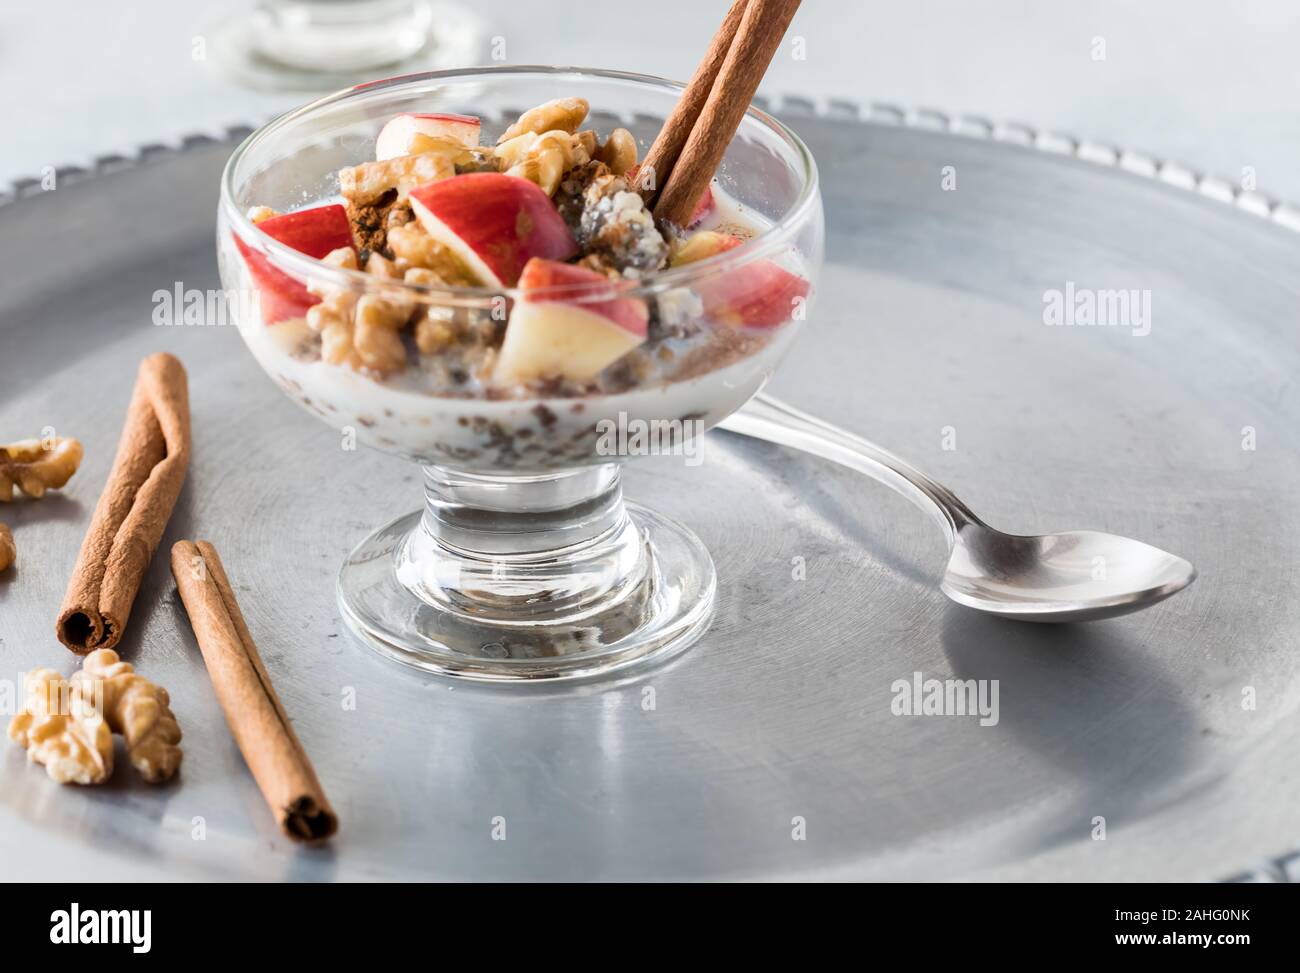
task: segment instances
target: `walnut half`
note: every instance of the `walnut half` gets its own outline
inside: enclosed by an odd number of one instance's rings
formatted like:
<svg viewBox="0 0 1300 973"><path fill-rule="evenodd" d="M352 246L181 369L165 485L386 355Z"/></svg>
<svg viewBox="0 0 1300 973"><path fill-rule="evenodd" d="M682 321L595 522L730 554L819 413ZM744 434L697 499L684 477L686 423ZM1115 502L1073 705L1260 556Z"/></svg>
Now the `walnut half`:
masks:
<svg viewBox="0 0 1300 973"><path fill-rule="evenodd" d="M93 695L86 695L84 686L74 685L52 669L41 668L28 673L24 681L25 697L24 706L11 722L8 729L9 737L27 750L29 761L45 766L48 775L58 783L97 784L108 780L113 768L113 744L111 730L95 704Z"/></svg>
<svg viewBox="0 0 1300 973"><path fill-rule="evenodd" d="M147 781L158 782L172 778L181 761L181 731L170 709L167 691L136 673L132 665L122 662L115 651L103 648L88 655L82 669L66 680L53 669L38 669L26 675L24 707L9 724L8 735L27 750L30 761L44 765L50 777L60 783L101 784L111 776L113 768L113 731L124 735L129 760Z"/></svg>
<svg viewBox="0 0 1300 973"><path fill-rule="evenodd" d="M524 133L540 134L554 130L560 130L569 134L575 133L588 114L589 104L585 99L575 97L556 99L545 103L525 112L501 134L498 140L498 146Z"/></svg>
<svg viewBox="0 0 1300 973"><path fill-rule="evenodd" d="M16 561L16 546L11 532L7 525L0 523L0 572L5 570Z"/></svg>
<svg viewBox="0 0 1300 973"><path fill-rule="evenodd" d="M604 163L615 176L623 176L637 164L638 148L634 137L626 128L617 128L612 131L604 144L593 154L595 158Z"/></svg>
<svg viewBox="0 0 1300 973"><path fill-rule="evenodd" d="M55 489L64 486L76 471L83 456L82 446L77 439L56 437L47 439L33 439L23 440L0 447L0 503L13 500L13 491L15 484L27 495L34 498L42 496L47 489Z"/></svg>
<svg viewBox="0 0 1300 973"><path fill-rule="evenodd" d="M135 672L131 664L122 661L112 649L99 649L87 655L82 670L71 678L75 695L79 693L88 699L102 698L102 711L110 729L124 736L129 760L145 780L154 783L170 779L180 765L182 752L178 745L183 735L169 705L169 696L166 690Z"/></svg>
<svg viewBox="0 0 1300 973"><path fill-rule="evenodd" d="M495 150L496 155L508 175L516 176L535 183L549 195L554 195L565 173L577 166L586 165L591 159L584 141L563 130L556 129L540 133L524 132L498 145Z"/></svg>

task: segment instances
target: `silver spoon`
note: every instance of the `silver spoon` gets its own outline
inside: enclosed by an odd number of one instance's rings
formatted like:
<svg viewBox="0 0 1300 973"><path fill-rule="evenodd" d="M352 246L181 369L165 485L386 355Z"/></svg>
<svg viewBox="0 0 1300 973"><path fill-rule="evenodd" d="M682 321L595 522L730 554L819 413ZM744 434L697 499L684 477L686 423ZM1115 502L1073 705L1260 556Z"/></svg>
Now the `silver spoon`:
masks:
<svg viewBox="0 0 1300 973"><path fill-rule="evenodd" d="M889 486L933 516L948 538L952 552L940 587L955 602L988 613L1026 621L1051 622L1096 620L1144 609L1183 589L1197 577L1194 566L1180 557L1132 539L1096 531L1073 531L1035 536L1007 535L988 526L949 490L888 451L762 393L719 425L725 430L793 447L857 470Z"/></svg>

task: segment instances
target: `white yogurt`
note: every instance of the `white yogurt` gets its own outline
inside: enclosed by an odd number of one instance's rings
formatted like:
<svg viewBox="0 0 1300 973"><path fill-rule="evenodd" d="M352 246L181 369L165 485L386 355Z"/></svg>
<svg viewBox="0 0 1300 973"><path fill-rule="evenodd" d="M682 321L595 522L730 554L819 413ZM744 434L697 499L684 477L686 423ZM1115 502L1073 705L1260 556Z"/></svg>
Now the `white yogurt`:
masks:
<svg viewBox="0 0 1300 973"><path fill-rule="evenodd" d="M758 352L715 371L663 385L636 388L620 393L577 398L491 399L436 396L397 387L345 368L294 357L292 351L306 333L305 321L289 322L254 328L244 335L248 346L267 373L297 402L339 428L352 428L361 442L423 462L480 472L505 469L521 471L554 469L609 461L611 457L600 452L601 419L617 423L686 420L700 420L688 430L704 431L737 409L768 380L798 329L792 324L781 326Z"/></svg>

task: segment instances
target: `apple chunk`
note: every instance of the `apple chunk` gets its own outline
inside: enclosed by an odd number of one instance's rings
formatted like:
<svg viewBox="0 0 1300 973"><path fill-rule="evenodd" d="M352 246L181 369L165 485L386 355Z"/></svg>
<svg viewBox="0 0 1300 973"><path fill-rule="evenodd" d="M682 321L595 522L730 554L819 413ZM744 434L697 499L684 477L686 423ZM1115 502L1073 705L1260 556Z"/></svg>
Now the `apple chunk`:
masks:
<svg viewBox="0 0 1300 973"><path fill-rule="evenodd" d="M692 286L702 301L704 317L716 323L759 328L775 327L791 319L798 305L810 292L808 280L786 270L770 260L757 260L719 273Z"/></svg>
<svg viewBox="0 0 1300 973"><path fill-rule="evenodd" d="M482 285L513 287L529 259L566 260L578 252L577 243L547 194L531 181L501 173L483 172L463 174L410 190L409 199L420 222L434 240L449 248Z"/></svg>
<svg viewBox="0 0 1300 973"><path fill-rule="evenodd" d="M688 222L688 227L695 227L716 210L716 201L711 186L706 186Z"/></svg>
<svg viewBox="0 0 1300 973"><path fill-rule="evenodd" d="M519 282L521 293L514 305L492 377L501 384L555 376L581 381L591 378L646 340L649 314L645 301L620 295L624 286L592 270L549 260L533 259L526 265Z"/></svg>
<svg viewBox="0 0 1300 973"><path fill-rule="evenodd" d="M278 241L306 255L319 259L337 249L354 246L351 229L345 208L341 205L332 204L270 217L257 223L257 228ZM232 234L237 248L244 259L259 296L263 320L268 324L302 316L321 299L308 292L304 283L273 266L265 255L247 244L236 234Z"/></svg>
<svg viewBox="0 0 1300 973"><path fill-rule="evenodd" d="M701 260L740 246L745 242L739 236L713 231L699 231L688 237L674 241L670 246L670 264L675 267Z"/></svg>
<svg viewBox="0 0 1300 973"><path fill-rule="evenodd" d="M479 145L480 121L477 117L455 114L432 114L404 113L396 116L384 125L376 139L376 160L384 161L412 153L412 142L419 136L452 139L468 147Z"/></svg>

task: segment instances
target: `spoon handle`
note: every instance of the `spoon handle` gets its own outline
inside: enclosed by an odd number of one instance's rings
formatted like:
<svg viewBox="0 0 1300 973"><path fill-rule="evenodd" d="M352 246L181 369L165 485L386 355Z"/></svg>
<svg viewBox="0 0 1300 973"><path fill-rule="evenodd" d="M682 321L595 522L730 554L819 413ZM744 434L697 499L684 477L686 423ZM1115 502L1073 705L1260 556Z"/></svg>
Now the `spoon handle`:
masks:
<svg viewBox="0 0 1300 973"><path fill-rule="evenodd" d="M753 398L740 410L721 422L719 427L728 431L788 446L816 455L867 475L900 493L929 514L941 526L951 543L965 525L982 523L970 509L947 488L933 480L899 457L872 443L761 392Z"/></svg>

